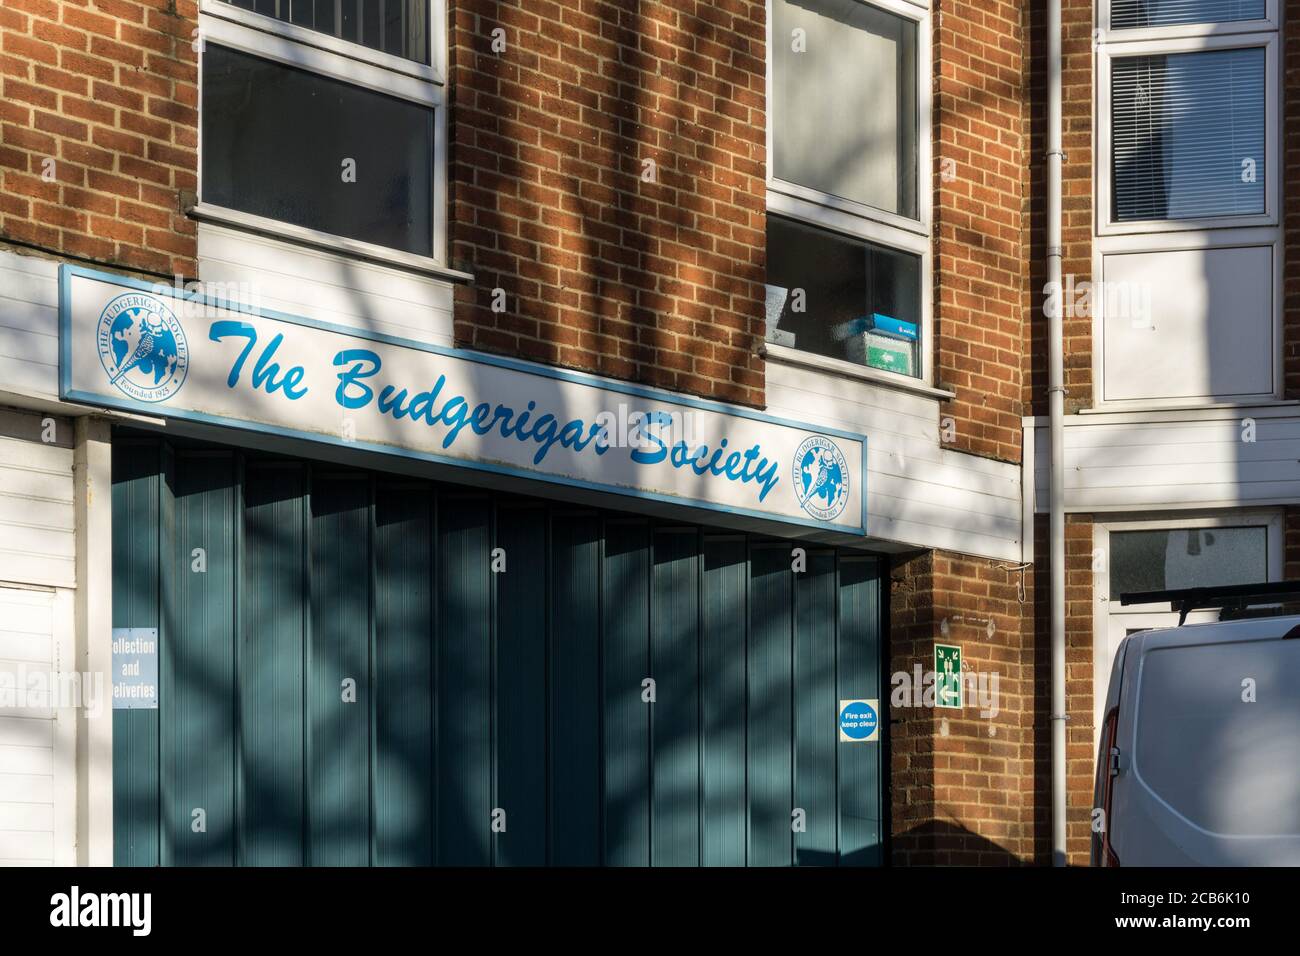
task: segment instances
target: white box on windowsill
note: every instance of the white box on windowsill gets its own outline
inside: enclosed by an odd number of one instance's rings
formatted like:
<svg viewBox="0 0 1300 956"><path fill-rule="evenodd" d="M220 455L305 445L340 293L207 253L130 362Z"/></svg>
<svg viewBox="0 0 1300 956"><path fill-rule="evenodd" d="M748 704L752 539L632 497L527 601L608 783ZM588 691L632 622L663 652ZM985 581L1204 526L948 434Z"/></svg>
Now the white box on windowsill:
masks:
<svg viewBox="0 0 1300 956"><path fill-rule="evenodd" d="M797 345L795 333L777 328L789 294L789 289L766 284L766 342L793 348Z"/></svg>

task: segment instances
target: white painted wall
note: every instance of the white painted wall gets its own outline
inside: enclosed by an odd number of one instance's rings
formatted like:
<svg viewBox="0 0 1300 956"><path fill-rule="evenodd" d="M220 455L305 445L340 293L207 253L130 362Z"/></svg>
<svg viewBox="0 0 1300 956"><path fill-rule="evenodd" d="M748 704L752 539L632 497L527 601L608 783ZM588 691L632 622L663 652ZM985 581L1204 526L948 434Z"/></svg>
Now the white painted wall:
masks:
<svg viewBox="0 0 1300 956"><path fill-rule="evenodd" d="M109 550L107 516L111 501L106 420L66 417L87 411L58 401L58 262L0 250L0 667L13 681L18 665L62 675L99 673L103 690L108 679L110 569L104 560L88 560L87 525L96 524L94 553L102 557ZM0 706L0 865L111 863L111 715L101 720L71 700L51 700L38 705ZM93 428L98 444L92 461L86 454L88 428ZM80 434L81 469L73 468ZM80 492L73 475L82 475Z"/></svg>
<svg viewBox="0 0 1300 956"><path fill-rule="evenodd" d="M14 700L0 702L0 865L67 865L73 861L75 849L74 712L53 707L57 700ZM69 666L71 641L71 592L64 590L0 586L0 668L10 689L34 671L51 674Z"/></svg>
<svg viewBox="0 0 1300 956"><path fill-rule="evenodd" d="M73 461L74 427L68 418L0 408L0 681L0 693L24 684L33 670L45 674L72 669L74 587L76 583ZM71 863L75 852L75 711L55 709L53 703L0 697L0 865Z"/></svg>
<svg viewBox="0 0 1300 956"><path fill-rule="evenodd" d="M1139 512L1186 509L1211 509L1300 503L1300 405L1286 405L1162 412L1068 415L1065 432L1065 484L1067 512ZM1026 428L1035 429L1034 487L1036 512L1047 510L1049 439L1045 420L1026 419Z"/></svg>
<svg viewBox="0 0 1300 956"><path fill-rule="evenodd" d="M445 346L453 344L452 310L454 289L450 283L419 274L407 272L208 223L198 223L199 280L206 283L246 284L254 298L240 297L257 307Z"/></svg>
<svg viewBox="0 0 1300 956"><path fill-rule="evenodd" d="M1107 254L1101 257L1103 280L1095 306L1101 315L1102 402L1163 403L1271 397L1274 391L1273 246L1265 244L1245 247L1200 248Z"/></svg>
<svg viewBox="0 0 1300 956"><path fill-rule="evenodd" d="M58 391L57 263L51 260L0 251L0 389L56 396Z"/></svg>
<svg viewBox="0 0 1300 956"><path fill-rule="evenodd" d="M768 361L766 385L769 414L862 433L868 435L868 527L871 538L922 548L938 548L1008 561L1020 561L1022 512L1020 466L987 459L942 447L939 434L942 405L940 400L810 368Z"/></svg>
<svg viewBox="0 0 1300 956"><path fill-rule="evenodd" d="M73 479L73 428L70 419L0 408L0 581L75 588L75 521Z"/></svg>

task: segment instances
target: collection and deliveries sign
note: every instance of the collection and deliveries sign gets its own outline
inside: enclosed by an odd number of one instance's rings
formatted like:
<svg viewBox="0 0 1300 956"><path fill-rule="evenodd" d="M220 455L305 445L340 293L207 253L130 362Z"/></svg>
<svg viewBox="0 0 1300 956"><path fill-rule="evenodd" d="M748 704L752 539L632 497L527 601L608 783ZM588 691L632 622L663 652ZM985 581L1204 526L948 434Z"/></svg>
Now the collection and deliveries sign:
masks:
<svg viewBox="0 0 1300 956"><path fill-rule="evenodd" d="M63 264L60 277L61 396L71 401L345 445L403 456L861 535L866 533L866 437L587 375L244 307Z"/></svg>
<svg viewBox="0 0 1300 956"><path fill-rule="evenodd" d="M158 709L158 637L156 628L114 628L112 632L112 709Z"/></svg>

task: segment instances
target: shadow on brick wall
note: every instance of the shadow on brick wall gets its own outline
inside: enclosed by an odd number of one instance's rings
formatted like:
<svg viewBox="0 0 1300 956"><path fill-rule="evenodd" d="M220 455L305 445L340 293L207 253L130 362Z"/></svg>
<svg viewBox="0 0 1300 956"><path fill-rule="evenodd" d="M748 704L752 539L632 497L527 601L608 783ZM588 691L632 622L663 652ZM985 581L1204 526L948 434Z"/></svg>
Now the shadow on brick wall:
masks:
<svg viewBox="0 0 1300 956"><path fill-rule="evenodd" d="M911 829L895 834L893 838L892 858L894 865L911 866L1021 866L1027 863L999 845L960 825L946 821L930 820Z"/></svg>

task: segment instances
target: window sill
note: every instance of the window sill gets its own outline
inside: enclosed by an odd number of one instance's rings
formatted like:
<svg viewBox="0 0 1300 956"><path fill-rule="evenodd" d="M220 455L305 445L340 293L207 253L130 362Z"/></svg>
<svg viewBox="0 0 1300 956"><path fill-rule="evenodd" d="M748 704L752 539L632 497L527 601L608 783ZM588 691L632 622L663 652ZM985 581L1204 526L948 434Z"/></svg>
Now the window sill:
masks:
<svg viewBox="0 0 1300 956"><path fill-rule="evenodd" d="M886 226L929 239L930 223L925 217L925 210L919 208L916 216L890 211L858 201L844 198L830 193L771 177L766 184L769 205L782 205L778 197L786 197L869 220L877 220Z"/></svg>
<svg viewBox="0 0 1300 956"><path fill-rule="evenodd" d="M1196 401L1158 405L1149 403L1129 402L1102 403L1090 408L1081 408L1074 414L1088 418L1112 418L1124 416L1149 420L1166 420L1184 418L1191 412L1203 417L1228 418L1236 417L1244 410L1268 410L1283 414L1296 409L1300 404L1300 400L1268 397L1235 401Z"/></svg>
<svg viewBox="0 0 1300 956"><path fill-rule="evenodd" d="M1112 221L1104 222L1098 229L1098 236L1102 238L1138 236L1147 237L1170 234L1197 233L1222 230L1277 227L1277 217L1269 213L1235 216L1214 216L1197 218Z"/></svg>
<svg viewBox="0 0 1300 956"><path fill-rule="evenodd" d="M922 381L836 359L783 346L765 342L759 352L769 360L840 376L858 379L869 383L942 401L955 399L955 393L926 385Z"/></svg>
<svg viewBox="0 0 1300 956"><path fill-rule="evenodd" d="M188 210L188 215L195 219L262 234L316 248L457 283L471 283L475 280L472 274L446 267L432 258L400 251L357 240L350 239L210 204L200 202Z"/></svg>

